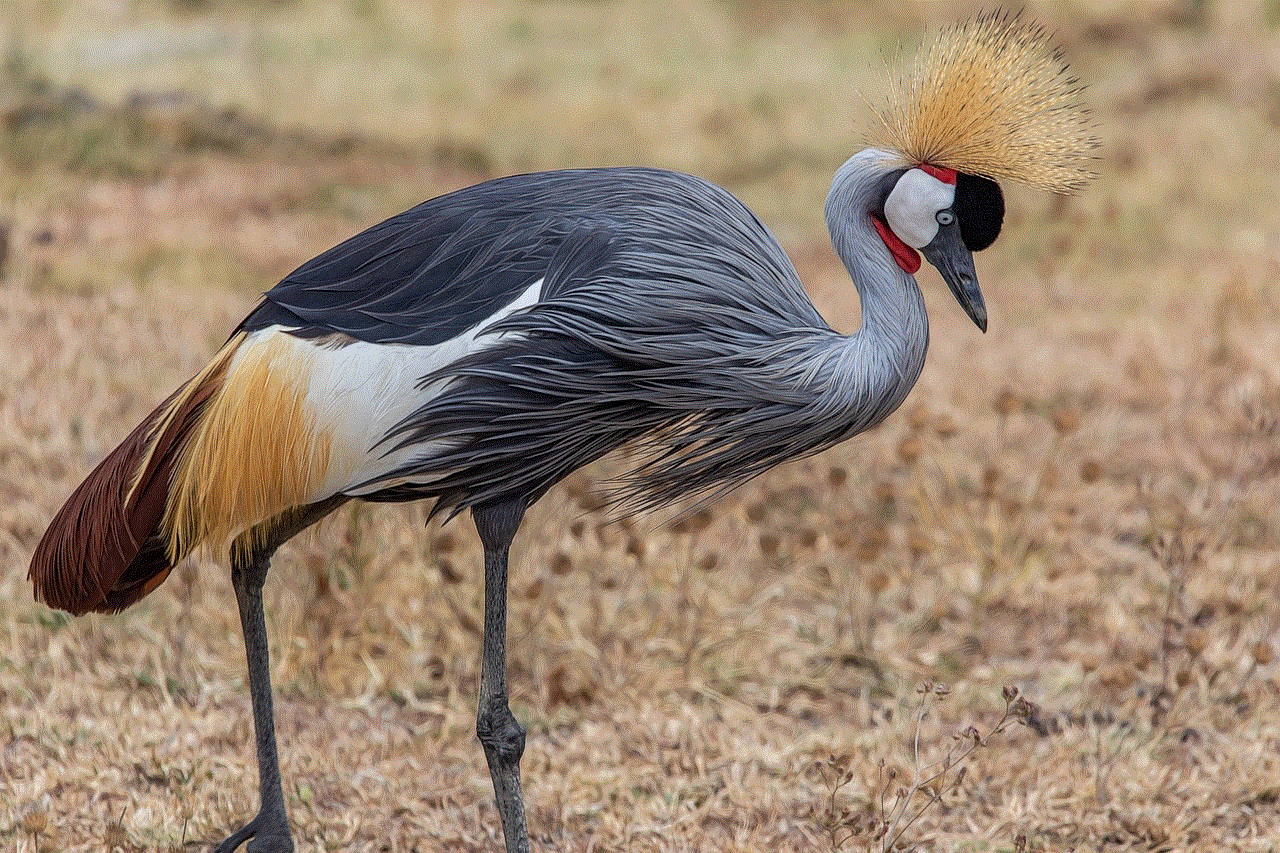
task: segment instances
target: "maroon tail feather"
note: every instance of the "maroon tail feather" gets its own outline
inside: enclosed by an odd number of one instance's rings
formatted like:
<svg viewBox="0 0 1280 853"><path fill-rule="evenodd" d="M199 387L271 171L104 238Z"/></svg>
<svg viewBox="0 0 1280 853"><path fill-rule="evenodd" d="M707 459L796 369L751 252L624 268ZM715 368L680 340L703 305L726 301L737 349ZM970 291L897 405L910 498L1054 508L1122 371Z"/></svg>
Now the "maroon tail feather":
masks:
<svg viewBox="0 0 1280 853"><path fill-rule="evenodd" d="M208 401L220 386L224 370L205 371L196 388L183 387L159 406L79 485L53 519L33 554L29 575L38 600L76 615L91 611L112 612L124 609L152 591L166 578L180 555L170 555L160 529L168 497L170 476L185 443L193 431ZM179 407L157 438L153 434L175 398ZM131 496L130 489L140 465L148 464Z"/></svg>

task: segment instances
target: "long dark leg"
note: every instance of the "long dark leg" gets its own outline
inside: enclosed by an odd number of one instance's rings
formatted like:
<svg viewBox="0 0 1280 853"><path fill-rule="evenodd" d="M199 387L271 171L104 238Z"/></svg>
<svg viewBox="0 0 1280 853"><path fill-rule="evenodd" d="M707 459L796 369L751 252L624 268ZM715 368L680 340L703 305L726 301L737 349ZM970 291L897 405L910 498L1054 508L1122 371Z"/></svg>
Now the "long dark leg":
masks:
<svg viewBox="0 0 1280 853"><path fill-rule="evenodd" d="M291 853L294 849L285 808L275 735L268 647L263 609L262 592L272 555L278 546L346 501L339 496L279 517L264 525L259 547L251 551L233 548L231 560L233 585L239 609L246 653L259 774L260 810L253 820L229 837L217 847L215 853L230 853L247 841L247 853Z"/></svg>
<svg viewBox="0 0 1280 853"><path fill-rule="evenodd" d="M483 746L495 793L496 804L501 818L507 853L529 853L529 843L520 780L519 763L525 744L525 732L510 712L506 679L506 596L509 547L523 516L524 504L511 502L472 509L473 515L484 549L485 583L483 653L477 720L477 735Z"/></svg>
<svg viewBox="0 0 1280 853"><path fill-rule="evenodd" d="M246 652L258 765L261 807L254 819L219 845L215 853L229 853L248 839L248 853L290 853L294 849L284 802L275 735L268 648L262 602L262 591L270 561L270 555L258 554L242 558L233 558L232 579L240 614Z"/></svg>

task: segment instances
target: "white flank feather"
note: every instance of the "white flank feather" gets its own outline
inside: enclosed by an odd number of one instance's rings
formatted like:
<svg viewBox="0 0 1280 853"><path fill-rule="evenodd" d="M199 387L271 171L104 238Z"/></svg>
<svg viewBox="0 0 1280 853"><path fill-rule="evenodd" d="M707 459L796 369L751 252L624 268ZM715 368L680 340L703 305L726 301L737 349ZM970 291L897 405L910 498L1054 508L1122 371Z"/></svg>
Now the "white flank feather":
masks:
<svg viewBox="0 0 1280 853"><path fill-rule="evenodd" d="M433 445L411 445L388 453L378 444L393 427L444 390L441 382L419 388L422 378L462 357L501 340L504 334L481 334L493 323L538 302L543 281L539 278L511 303L456 337L432 346L423 346L346 341L339 344L312 341L292 336L279 326L258 330L245 341L250 346L267 337L287 340L290 362L305 366L301 374L307 378L303 404L314 418L315 432L329 435L331 442L327 475L318 483L306 502L315 502L340 493L355 495L368 494L395 484L394 471L439 449ZM356 489L357 484L376 483Z"/></svg>

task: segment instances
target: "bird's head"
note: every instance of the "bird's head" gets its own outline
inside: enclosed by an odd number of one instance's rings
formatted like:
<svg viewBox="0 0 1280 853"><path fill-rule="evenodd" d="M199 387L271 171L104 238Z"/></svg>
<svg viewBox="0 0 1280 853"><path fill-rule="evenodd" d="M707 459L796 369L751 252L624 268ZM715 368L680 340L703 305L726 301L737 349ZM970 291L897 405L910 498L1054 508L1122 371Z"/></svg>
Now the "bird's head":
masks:
<svg viewBox="0 0 1280 853"><path fill-rule="evenodd" d="M989 179L927 164L896 169L882 177L875 209L870 215L877 232L898 265L910 275L919 269L921 254L937 269L967 314L981 330L986 331L987 313L977 279L972 253L987 248L998 236L1003 221L1004 201L998 184Z"/></svg>
<svg viewBox="0 0 1280 853"><path fill-rule="evenodd" d="M919 267L921 255L937 268L969 316L985 331L987 313L978 287L972 253L988 247L1000 233L1005 201L997 180L1009 180L1060 193L1076 192L1093 176L1088 166L1098 145L1088 113L1079 102L1080 88L1044 29L1018 15L996 12L962 23L942 32L912 71L893 87L886 105L875 109L882 130L874 148L862 153L881 162L882 171L870 215L882 240L900 267L911 274Z"/></svg>

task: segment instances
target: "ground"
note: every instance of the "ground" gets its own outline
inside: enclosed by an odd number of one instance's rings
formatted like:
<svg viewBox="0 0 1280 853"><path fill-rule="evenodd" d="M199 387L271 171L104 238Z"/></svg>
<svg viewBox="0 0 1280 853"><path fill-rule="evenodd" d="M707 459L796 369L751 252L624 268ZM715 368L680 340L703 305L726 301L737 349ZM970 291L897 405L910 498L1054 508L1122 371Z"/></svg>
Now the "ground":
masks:
<svg viewBox="0 0 1280 853"><path fill-rule="evenodd" d="M619 464L609 460L575 476L533 509L517 542L511 594L512 709L530 731L523 767L535 847L564 851L1275 850L1280 844L1280 528L1280 178L1280 34L1274 2L1043 3L1026 8L1054 30L1083 82L1103 139L1096 182L1070 199L1010 187L1007 231L977 262L992 322L981 336L931 271L922 273L934 341L918 388L886 425L811 460L781 467L705 509L607 523L592 489ZM572 165L641 163L682 169L716 179L746 200L781 237L824 315L837 329L857 328L858 303L824 237L820 205L833 169L858 146L869 100L884 92L883 59L910 53L923 30L974 11L967 3L757 2L615 3L9 1L0 118L0 848L19 851L204 850L253 814L256 785L239 629L225 566L209 556L183 565L157 592L123 615L73 619L32 602L25 566L47 521L79 479L177 384L200 368L263 289L332 242L428 196L499 173ZM287 798L300 851L495 850L501 838L473 718L478 666L479 548L469 521L425 526L423 507L352 506L280 554L266 592Z"/></svg>

